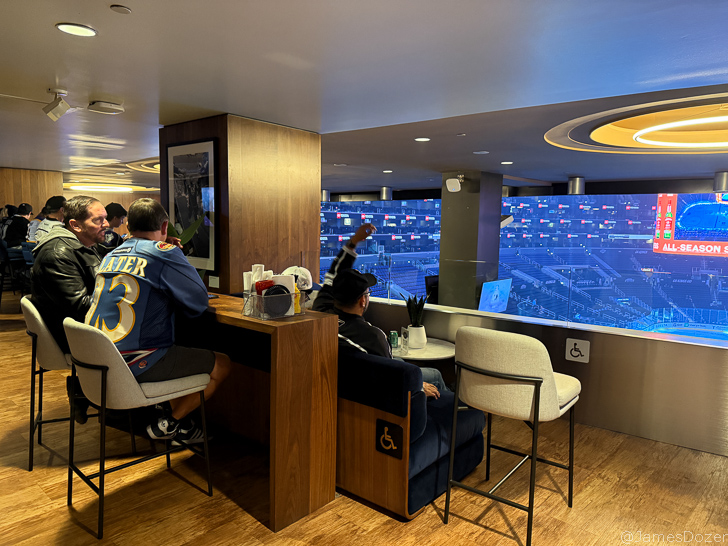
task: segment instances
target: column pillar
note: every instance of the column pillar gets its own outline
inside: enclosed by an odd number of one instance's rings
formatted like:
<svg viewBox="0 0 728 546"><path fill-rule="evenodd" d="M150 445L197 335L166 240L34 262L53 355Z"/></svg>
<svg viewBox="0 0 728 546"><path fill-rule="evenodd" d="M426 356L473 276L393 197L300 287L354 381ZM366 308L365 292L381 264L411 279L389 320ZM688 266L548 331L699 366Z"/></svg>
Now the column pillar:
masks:
<svg viewBox="0 0 728 546"><path fill-rule="evenodd" d="M161 203L169 208L169 190L167 166L167 147L206 140L215 140L217 150L216 197L218 225L216 229L217 251L217 269L213 274L219 277L219 291L225 294L243 291L242 274L257 262L277 273L292 265L303 265L316 276L319 269L321 172L320 134L226 114L160 128Z"/></svg>
<svg viewBox="0 0 728 546"><path fill-rule="evenodd" d="M499 174L476 171L443 172L441 223L439 290L439 304L477 310L482 282L497 280L499 249L501 200L503 177ZM444 182L449 178L457 178L459 174L463 175L460 192L449 192Z"/></svg>

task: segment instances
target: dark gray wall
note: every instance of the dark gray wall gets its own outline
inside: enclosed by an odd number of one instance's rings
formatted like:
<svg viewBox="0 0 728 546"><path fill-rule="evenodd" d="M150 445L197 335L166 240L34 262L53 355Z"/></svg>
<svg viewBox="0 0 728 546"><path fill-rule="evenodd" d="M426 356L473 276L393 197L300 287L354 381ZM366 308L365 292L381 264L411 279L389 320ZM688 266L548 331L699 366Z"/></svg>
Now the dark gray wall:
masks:
<svg viewBox="0 0 728 546"><path fill-rule="evenodd" d="M476 171L460 171L443 174L441 222L439 304L469 309L476 309L482 283L496 279L499 250L501 199L503 175ZM458 174L464 174L460 192L449 192L444 182L449 178L457 178Z"/></svg>

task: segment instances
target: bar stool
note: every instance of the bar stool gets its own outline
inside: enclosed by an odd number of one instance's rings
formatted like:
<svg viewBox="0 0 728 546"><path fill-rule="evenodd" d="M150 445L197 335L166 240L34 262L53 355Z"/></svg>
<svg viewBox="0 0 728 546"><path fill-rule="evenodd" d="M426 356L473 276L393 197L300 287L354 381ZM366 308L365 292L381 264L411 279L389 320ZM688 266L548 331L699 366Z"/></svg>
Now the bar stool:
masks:
<svg viewBox="0 0 728 546"><path fill-rule="evenodd" d="M63 353L51 334L37 309L28 296L21 298L21 307L27 327L26 332L32 340L30 403L29 438L29 451L28 470L33 471L34 441L36 430L38 444L42 445L42 428L44 424L69 421L69 417L44 420L42 416L43 404L43 379L46 372L52 370L71 370L71 355ZM38 408L37 415L35 408L36 376L38 381Z"/></svg>
<svg viewBox="0 0 728 546"><path fill-rule="evenodd" d="M554 372L545 346L537 339L514 333L465 326L458 329L456 336L456 365L457 369L455 397L471 407L487 412L486 455L486 480L490 479L490 452L491 448L522 457L521 461L489 491L479 490L452 479L454 454L454 444L451 449L444 522L448 524L451 488L455 486L522 510L528 512L527 533L527 546L531 546L534 502L536 461L569 470L568 507L573 505L574 408L581 390L581 384L576 378ZM554 420L561 416L569 410L570 423L569 460L568 465L540 458L537 454L539 423ZM532 430L532 444L530 454L491 444L492 414L524 421ZM530 459L529 505L517 503L494 494L499 487ZM453 431L457 422L457 406L453 413Z"/></svg>
<svg viewBox="0 0 728 546"><path fill-rule="evenodd" d="M67 505L72 505L72 493L73 473L77 474L99 497L97 538L103 537L103 520L105 476L110 473L165 455L168 469L171 465L170 454L186 448L205 459L207 475L208 496L212 496L212 487L208 449L208 440L205 415L204 391L210 380L209 374L198 374L174 380L139 384L111 339L98 329L78 322L70 318L65 318L64 325L72 356L72 374L74 378L77 374L84 393L92 403L99 406L100 439L99 452L99 471L91 474L86 474L74 463L74 435L75 431L72 406L70 422ZM196 392L200 393L203 440L203 449L180 441L178 446L170 446L169 441L165 442L165 450L110 468L106 468L105 455L106 409L131 409L150 406ZM98 478L98 486L93 482Z"/></svg>

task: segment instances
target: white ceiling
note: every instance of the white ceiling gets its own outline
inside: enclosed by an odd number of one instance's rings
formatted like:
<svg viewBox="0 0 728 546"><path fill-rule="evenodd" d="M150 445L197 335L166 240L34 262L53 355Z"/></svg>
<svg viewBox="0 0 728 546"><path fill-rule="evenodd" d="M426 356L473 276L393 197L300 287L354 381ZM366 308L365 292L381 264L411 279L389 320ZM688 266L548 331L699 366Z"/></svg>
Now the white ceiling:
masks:
<svg viewBox="0 0 728 546"><path fill-rule="evenodd" d="M728 154L705 156L602 156L553 148L542 137L549 128L579 116L631 104L706 93L728 92L728 48L725 43L728 2L721 0L397 0L125 0L132 14L119 15L97 0L6 0L0 3L0 94L24 97L36 102L0 97L0 167L71 171L83 157L126 162L158 155L158 127L220 113L230 113L322 133L323 188L364 190L383 185L404 188L440 187L440 171L463 169L489 170L523 178L558 181L573 173L595 180L712 176L712 171L728 169ZM50 98L47 87L67 87L69 104L80 107L95 99L123 103L126 113L108 117L86 111L71 112L54 124L40 109ZM67 21L90 25L99 32L95 38L79 38L60 33L53 25ZM111 138L121 149L78 148L78 135L104 142ZM428 136L434 140L423 145L412 141L415 136ZM506 158L516 162L506 170L499 163ZM393 168L394 174L382 179L382 168ZM472 156L478 148L491 151L487 156Z"/></svg>

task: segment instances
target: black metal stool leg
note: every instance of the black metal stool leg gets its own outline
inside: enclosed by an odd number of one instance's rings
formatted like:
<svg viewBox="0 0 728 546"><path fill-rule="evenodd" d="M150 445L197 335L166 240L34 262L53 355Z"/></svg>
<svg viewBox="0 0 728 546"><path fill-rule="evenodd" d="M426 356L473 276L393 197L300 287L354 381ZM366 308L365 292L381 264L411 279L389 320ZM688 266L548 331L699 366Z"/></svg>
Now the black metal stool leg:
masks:
<svg viewBox="0 0 728 546"><path fill-rule="evenodd" d="M69 421L69 444L68 467L68 480L67 503L68 507L72 505L72 492L73 476L74 454L75 426L75 406L73 402L75 395L75 387L76 369L73 365L71 379L72 377L69 401L70 420Z"/></svg>
<svg viewBox="0 0 728 546"><path fill-rule="evenodd" d="M569 467L569 483L568 506L572 508L573 500L573 485L574 463L574 442L575 434L574 436L575 422L575 406L572 406L570 410L570 422Z"/></svg>
<svg viewBox="0 0 728 546"><path fill-rule="evenodd" d="M206 464L208 487L208 496L212 496L213 494L211 478L210 461L209 456L207 427L206 423L205 404L204 390L200 390L200 399L201 403L200 406L203 432L204 452L204 456Z"/></svg>
<svg viewBox="0 0 728 546"><path fill-rule="evenodd" d="M538 434L540 411L540 385L535 386L534 401L534 417L532 427L532 450L530 463L531 465L530 472L529 495L528 511L527 530L527 539L526 546L531 546L533 522L535 490L536 470L537 456Z"/></svg>
<svg viewBox="0 0 728 546"><path fill-rule="evenodd" d="M446 493L446 501L444 519L444 523L447 524L449 520L449 513L453 474L454 467L457 423L457 415L458 411L460 387L461 371L461 367L458 366L456 372L456 386L453 407L453 415L451 432L450 453L448 469L448 479Z"/></svg>
<svg viewBox="0 0 728 546"><path fill-rule="evenodd" d="M35 423L35 385L37 361L36 362L37 340L37 336L28 332L32 337L32 351L31 374L30 405L29 432L29 450L28 471L33 471L34 453Z"/></svg>
<svg viewBox="0 0 728 546"><path fill-rule="evenodd" d="M493 417L491 413L486 413L486 424L487 428L486 439L486 481L490 480L490 465L491 457L492 421L492 417Z"/></svg>
<svg viewBox="0 0 728 546"><path fill-rule="evenodd" d="M37 441L40 446L42 441L43 409L43 388L44 376L45 370L39 368L38 375L38 414L37 437Z"/></svg>
<svg viewBox="0 0 728 546"><path fill-rule="evenodd" d="M104 496L105 494L105 453L106 431L106 401L107 379L107 370L102 370L101 408L99 412L100 434L100 448L99 479L98 491L99 499L98 522L98 531L97 536L99 540L103 537Z"/></svg>

